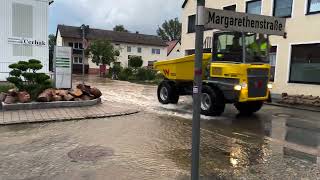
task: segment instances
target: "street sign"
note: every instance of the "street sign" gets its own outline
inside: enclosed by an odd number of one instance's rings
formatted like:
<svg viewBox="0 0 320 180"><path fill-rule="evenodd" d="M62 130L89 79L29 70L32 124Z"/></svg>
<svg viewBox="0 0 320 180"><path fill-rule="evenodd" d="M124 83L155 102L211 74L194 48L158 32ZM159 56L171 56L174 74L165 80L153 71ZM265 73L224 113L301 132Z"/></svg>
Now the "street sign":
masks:
<svg viewBox="0 0 320 180"><path fill-rule="evenodd" d="M87 39L83 39L83 48L84 50L88 49L89 44Z"/></svg>
<svg viewBox="0 0 320 180"><path fill-rule="evenodd" d="M222 10L207 8L206 7L204 13L205 29L216 29L229 31L246 32L266 34L270 35L274 35L285 36L285 30L286 20L285 18L281 18L270 16L259 15L237 12Z"/></svg>
<svg viewBox="0 0 320 180"><path fill-rule="evenodd" d="M55 74L54 78L55 82L55 86L56 88L60 88L67 89L72 88L72 60L71 56L72 52L72 48L71 47L67 47L55 46L54 53L54 68Z"/></svg>

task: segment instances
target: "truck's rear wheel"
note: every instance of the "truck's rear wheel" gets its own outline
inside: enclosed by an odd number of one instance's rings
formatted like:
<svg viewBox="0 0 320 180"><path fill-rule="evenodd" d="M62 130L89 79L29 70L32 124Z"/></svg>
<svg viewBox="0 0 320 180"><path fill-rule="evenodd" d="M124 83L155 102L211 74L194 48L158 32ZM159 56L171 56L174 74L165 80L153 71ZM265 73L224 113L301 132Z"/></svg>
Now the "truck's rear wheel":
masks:
<svg viewBox="0 0 320 180"><path fill-rule="evenodd" d="M203 86L201 98L201 114L208 116L219 116L224 112L225 106L225 105L222 93L218 90L210 87L211 86L204 85L206 86Z"/></svg>
<svg viewBox="0 0 320 180"><path fill-rule="evenodd" d="M263 105L263 101L253 101L251 102L239 102L234 104L237 109L240 113L240 114L249 115L253 114L253 113L257 112L261 109Z"/></svg>
<svg viewBox="0 0 320 180"><path fill-rule="evenodd" d="M166 104L172 103L173 104L177 104L179 99L179 96L174 85L174 84L164 81L158 86L157 94L159 103Z"/></svg>

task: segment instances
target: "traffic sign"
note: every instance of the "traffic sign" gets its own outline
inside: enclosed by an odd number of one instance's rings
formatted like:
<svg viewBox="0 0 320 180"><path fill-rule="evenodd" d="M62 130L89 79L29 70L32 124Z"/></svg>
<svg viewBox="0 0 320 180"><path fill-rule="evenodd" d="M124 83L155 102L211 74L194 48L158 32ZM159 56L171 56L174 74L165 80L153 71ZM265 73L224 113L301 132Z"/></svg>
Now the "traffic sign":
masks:
<svg viewBox="0 0 320 180"><path fill-rule="evenodd" d="M83 46L84 50L88 49L89 44L88 40L84 38L83 41Z"/></svg>
<svg viewBox="0 0 320 180"><path fill-rule="evenodd" d="M286 20L285 18L281 18L270 16L259 15L237 12L222 10L217 9L205 8L203 16L205 16L204 20L205 28L208 29L216 29L230 31L244 32L255 33L284 36L285 34L285 30Z"/></svg>

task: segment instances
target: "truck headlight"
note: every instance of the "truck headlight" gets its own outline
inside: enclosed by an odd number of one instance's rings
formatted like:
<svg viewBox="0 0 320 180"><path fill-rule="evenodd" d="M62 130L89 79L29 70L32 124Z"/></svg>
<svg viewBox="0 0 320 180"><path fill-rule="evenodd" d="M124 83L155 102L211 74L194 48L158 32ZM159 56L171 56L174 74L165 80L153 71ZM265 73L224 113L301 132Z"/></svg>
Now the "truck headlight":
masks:
<svg viewBox="0 0 320 180"><path fill-rule="evenodd" d="M267 89L272 89L273 88L273 84L269 83L268 83L267 87L269 88Z"/></svg>
<svg viewBox="0 0 320 180"><path fill-rule="evenodd" d="M235 85L234 88L234 90L239 91L241 91L242 87L241 85Z"/></svg>
<svg viewBox="0 0 320 180"><path fill-rule="evenodd" d="M248 83L244 82L242 84L241 82L241 86L243 89L247 88L247 84Z"/></svg>

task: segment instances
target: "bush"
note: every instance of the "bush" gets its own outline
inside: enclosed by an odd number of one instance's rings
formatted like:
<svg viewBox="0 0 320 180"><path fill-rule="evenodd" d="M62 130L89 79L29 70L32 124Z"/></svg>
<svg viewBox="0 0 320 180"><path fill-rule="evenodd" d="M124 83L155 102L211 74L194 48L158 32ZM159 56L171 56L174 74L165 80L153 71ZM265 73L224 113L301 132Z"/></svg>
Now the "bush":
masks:
<svg viewBox="0 0 320 180"><path fill-rule="evenodd" d="M130 56L128 63L129 67L131 67L135 69L139 68L143 65L143 61L141 57L139 56Z"/></svg>
<svg viewBox="0 0 320 180"><path fill-rule="evenodd" d="M135 79L133 75L133 71L132 68L124 68L119 75L119 79L125 81L131 80Z"/></svg>
<svg viewBox="0 0 320 180"><path fill-rule="evenodd" d="M109 69L109 73L107 75L108 78L113 78L118 79L119 76L123 68L122 67L120 63L114 63L113 67Z"/></svg>
<svg viewBox="0 0 320 180"><path fill-rule="evenodd" d="M15 88L14 85L7 83L1 83L0 86L0 93L3 92L5 93L9 91L8 90Z"/></svg>
<svg viewBox="0 0 320 180"><path fill-rule="evenodd" d="M147 80L151 81L149 80L154 80L156 76L156 72L154 70L150 69L143 68L139 68L136 74L136 80L143 81Z"/></svg>
<svg viewBox="0 0 320 180"><path fill-rule="evenodd" d="M7 81L15 85L16 89L17 87L19 91L26 91L30 94L33 99L35 98L44 90L52 87L52 83L49 76L44 73L37 73L38 70L42 69L43 66L39 60L31 59L28 61L20 61L17 63L9 65L9 68L12 69L10 73L10 77L7 78Z"/></svg>

